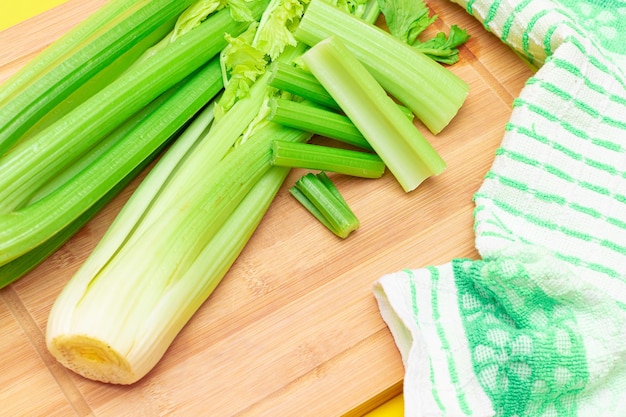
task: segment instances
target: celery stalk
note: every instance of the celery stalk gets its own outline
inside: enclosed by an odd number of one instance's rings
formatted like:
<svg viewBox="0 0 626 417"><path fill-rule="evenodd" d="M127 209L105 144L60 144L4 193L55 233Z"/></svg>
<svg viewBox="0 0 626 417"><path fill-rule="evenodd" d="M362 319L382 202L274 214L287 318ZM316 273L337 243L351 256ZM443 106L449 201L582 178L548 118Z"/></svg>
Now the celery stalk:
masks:
<svg viewBox="0 0 626 417"><path fill-rule="evenodd" d="M128 117L142 108L156 97L187 76L213 57L225 46L225 41L221 35L225 32L238 33L244 30L247 24L233 21L227 8L210 17L203 23L154 55L146 65L125 73L99 92L45 130L14 147L0 159L0 200L5 210L19 207L29 197L26 193L37 188L67 166ZM265 1L248 3L258 14Z"/></svg>
<svg viewBox="0 0 626 417"><path fill-rule="evenodd" d="M385 163L406 192L414 189L429 176L441 174L446 165L436 151L413 124L403 115L401 111L367 70L343 44L339 38L333 36L316 44L303 55L302 59L311 71L337 102Z"/></svg>
<svg viewBox="0 0 626 417"><path fill-rule="evenodd" d="M387 92L414 112L417 117L432 133L437 134L452 120L467 97L469 88L467 83L450 71L407 44L401 41L382 29L356 18L321 0L311 0L309 5L295 33L297 39L311 46L331 36L338 37L367 69Z"/></svg>
<svg viewBox="0 0 626 417"><path fill-rule="evenodd" d="M67 56L57 65L50 68L36 81L20 92L16 92L15 96L0 108L0 155L7 151L22 135L59 102L133 46L158 28L179 14L195 0L140 0L124 10L85 39L85 45Z"/></svg>
<svg viewBox="0 0 626 417"><path fill-rule="evenodd" d="M289 141L306 141L311 135L271 123L262 128L245 142L235 147L215 166L205 166L202 172L195 171L197 182L185 196L174 201L170 200L172 190L159 190L155 198L167 200L170 204L160 206L157 201L151 201L148 208L162 207L148 227L132 228L130 235L119 239L122 243L113 253L111 258L97 259L98 249L65 288L54 305L49 318L46 336L48 349L65 366L89 378L111 383L130 384L143 377L159 360L173 339L195 311L210 294L235 259L268 206L287 172L285 168L271 167L269 145L277 137ZM197 145L174 172L174 176L185 174L189 159L203 158ZM142 215L142 222L150 216ZM266 181L272 184L269 191Z"/></svg>
<svg viewBox="0 0 626 417"><path fill-rule="evenodd" d="M44 242L69 224L103 196L145 159L154 153L204 105L221 90L221 73L218 60L214 59L198 71L186 82L181 85L170 98L139 125L124 139L112 147L99 158L53 192L25 207L6 213L0 214L0 266L24 254Z"/></svg>
<svg viewBox="0 0 626 417"><path fill-rule="evenodd" d="M84 20L80 22L36 56L0 85L0 105L4 104L18 93L41 77L48 71L50 67L56 65L78 49L95 32L114 19L139 0L110 0Z"/></svg>
<svg viewBox="0 0 626 417"><path fill-rule="evenodd" d="M384 172L385 165L378 155L364 152L318 145L305 143L293 143L276 140L272 144L272 165L326 171L364 178L380 178Z"/></svg>

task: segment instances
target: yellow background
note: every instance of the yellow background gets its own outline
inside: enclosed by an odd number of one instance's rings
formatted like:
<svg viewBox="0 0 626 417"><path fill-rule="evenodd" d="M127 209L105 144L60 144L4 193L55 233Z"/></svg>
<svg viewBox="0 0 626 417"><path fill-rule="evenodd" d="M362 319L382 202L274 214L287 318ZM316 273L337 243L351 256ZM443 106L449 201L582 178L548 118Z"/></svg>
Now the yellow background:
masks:
<svg viewBox="0 0 626 417"><path fill-rule="evenodd" d="M0 0L0 30L5 29L19 22L65 2L67 0Z"/></svg>
<svg viewBox="0 0 626 417"><path fill-rule="evenodd" d="M0 30L5 29L31 17L50 9L63 3L68 0L0 0ZM403 415L403 396L398 396L365 416L368 417L399 417Z"/></svg>

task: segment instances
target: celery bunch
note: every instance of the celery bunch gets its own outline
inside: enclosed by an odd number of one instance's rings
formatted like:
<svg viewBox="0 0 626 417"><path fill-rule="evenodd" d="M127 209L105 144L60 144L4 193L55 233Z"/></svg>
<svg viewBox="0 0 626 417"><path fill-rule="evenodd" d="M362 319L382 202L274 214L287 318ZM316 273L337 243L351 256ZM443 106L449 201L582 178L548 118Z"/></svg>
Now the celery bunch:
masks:
<svg viewBox="0 0 626 417"><path fill-rule="evenodd" d="M389 34L373 26L382 8L377 0L114 0L33 61L0 89L0 287L14 281L60 246L155 157L162 154L89 257L68 283L52 307L46 329L46 345L58 362L89 379L128 385L143 377L154 367L183 326L217 286L248 241L292 167L378 179L388 167L408 192L429 176L440 173L445 164L412 123L412 111L436 132L449 122L467 94L466 85L421 53L396 68L400 81L381 72L389 56L378 57L381 48L406 53ZM339 237L346 238L360 223L324 172L305 175L290 191ZM289 90L276 85L275 69L297 67L305 72L310 86L327 99L326 104L311 104L303 89ZM457 90L435 100L438 90L420 85L411 95L398 93L398 84L416 77L437 79ZM333 137L356 150L306 144L315 133ZM371 51L353 45L365 37ZM424 65L424 75L416 76L414 64ZM421 94L434 101L423 108ZM393 103L388 92L405 105Z"/></svg>

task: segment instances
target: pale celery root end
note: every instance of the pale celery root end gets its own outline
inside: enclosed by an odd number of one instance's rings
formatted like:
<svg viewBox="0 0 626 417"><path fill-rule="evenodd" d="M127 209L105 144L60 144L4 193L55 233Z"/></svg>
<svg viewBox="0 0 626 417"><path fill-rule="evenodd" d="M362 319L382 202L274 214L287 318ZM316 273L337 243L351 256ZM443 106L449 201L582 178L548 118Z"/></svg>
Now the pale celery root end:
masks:
<svg viewBox="0 0 626 417"><path fill-rule="evenodd" d="M89 336L83 335L62 335L53 338L48 344L48 348L53 355L62 365L85 378L106 383L127 385L135 382L141 377L135 374L127 360L108 344Z"/></svg>

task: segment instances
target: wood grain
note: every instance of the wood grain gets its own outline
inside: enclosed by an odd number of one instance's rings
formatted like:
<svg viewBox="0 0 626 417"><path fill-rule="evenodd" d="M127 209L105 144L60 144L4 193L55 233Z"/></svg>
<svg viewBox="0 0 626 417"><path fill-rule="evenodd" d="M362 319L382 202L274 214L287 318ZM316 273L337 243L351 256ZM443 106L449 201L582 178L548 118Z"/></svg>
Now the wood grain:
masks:
<svg viewBox="0 0 626 417"><path fill-rule="evenodd" d="M361 222L361 229L342 242L318 224L289 196L287 189L303 172L293 170L252 239L218 288L178 336L157 368L133 386L113 386L86 380L60 367L44 348L44 331L49 310L56 296L94 246L141 178L139 178L59 251L30 274L0 292L0 415L23 416L117 416L124 415L147 416L325 416L360 415L401 392L403 373L401 359L390 334L380 316L372 292L372 283L381 275L407 267L419 267L445 263L456 257L476 257L472 229L472 196L492 162L510 113L511 104L531 72L519 59L461 8L445 0L433 0L428 3L439 16L438 27L444 29L452 24L467 28L472 36L452 70L471 85L468 100L453 122L435 138L418 125L449 165L441 176L428 180L414 192L406 195L388 174L378 181L332 176ZM99 6L105 0L72 0L49 12L0 33L0 80L4 80L35 54Z"/></svg>

